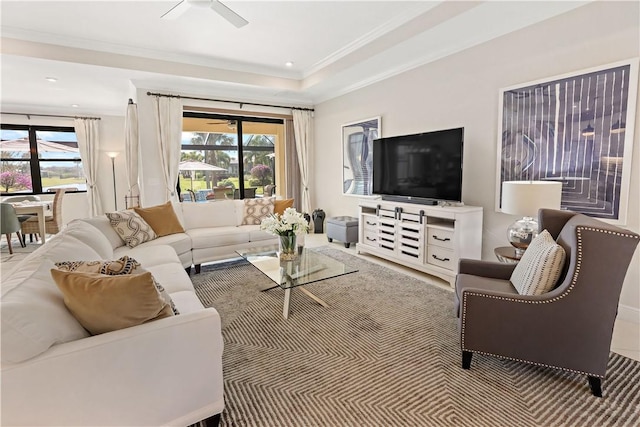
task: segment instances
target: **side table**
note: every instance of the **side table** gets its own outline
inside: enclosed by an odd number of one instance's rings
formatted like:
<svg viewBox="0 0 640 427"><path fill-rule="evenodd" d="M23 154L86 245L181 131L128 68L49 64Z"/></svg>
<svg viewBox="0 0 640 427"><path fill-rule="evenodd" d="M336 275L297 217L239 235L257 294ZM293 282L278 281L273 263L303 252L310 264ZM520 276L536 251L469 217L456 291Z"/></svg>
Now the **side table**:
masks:
<svg viewBox="0 0 640 427"><path fill-rule="evenodd" d="M506 247L498 247L494 249L494 253L499 261L505 263L518 263L520 259L516 254L515 248L511 246Z"/></svg>

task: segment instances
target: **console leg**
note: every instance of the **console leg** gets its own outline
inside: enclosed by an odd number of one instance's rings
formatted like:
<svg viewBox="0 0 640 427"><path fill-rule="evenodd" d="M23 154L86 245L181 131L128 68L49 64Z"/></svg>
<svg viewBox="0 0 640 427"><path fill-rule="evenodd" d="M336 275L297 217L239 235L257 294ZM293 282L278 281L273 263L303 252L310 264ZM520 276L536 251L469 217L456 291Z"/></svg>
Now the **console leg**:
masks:
<svg viewBox="0 0 640 427"><path fill-rule="evenodd" d="M472 352L462 350L462 368L465 369L470 369L471 362L472 358Z"/></svg>
<svg viewBox="0 0 640 427"><path fill-rule="evenodd" d="M332 242L334 240L331 238L327 238L328 240L328 242Z"/></svg>
<svg viewBox="0 0 640 427"><path fill-rule="evenodd" d="M601 378L593 376L588 376L588 381L593 395L597 397L602 397L601 382Z"/></svg>
<svg viewBox="0 0 640 427"><path fill-rule="evenodd" d="M344 243L345 248L349 248L350 247L350 243Z"/></svg>

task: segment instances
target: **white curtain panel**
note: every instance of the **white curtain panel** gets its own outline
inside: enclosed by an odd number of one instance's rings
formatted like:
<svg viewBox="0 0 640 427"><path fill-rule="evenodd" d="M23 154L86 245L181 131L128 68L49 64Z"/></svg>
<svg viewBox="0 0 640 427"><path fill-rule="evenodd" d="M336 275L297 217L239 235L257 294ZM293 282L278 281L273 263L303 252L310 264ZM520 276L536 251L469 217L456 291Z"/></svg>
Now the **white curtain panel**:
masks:
<svg viewBox="0 0 640 427"><path fill-rule="evenodd" d="M179 202L176 188L179 170L179 165L181 149L182 123L182 105L180 100L176 98L166 97L155 97L153 100L156 113L157 125L156 132L159 143L160 155L165 182L166 194L165 200L175 203Z"/></svg>
<svg viewBox="0 0 640 427"><path fill-rule="evenodd" d="M138 115L137 104L130 102L127 106L125 122L125 144L127 180L129 189L127 195L130 197L139 197L140 193L138 182L139 173L138 175L139 144L138 121Z"/></svg>
<svg viewBox="0 0 640 427"><path fill-rule="evenodd" d="M284 194L285 198L294 198L294 203L293 207L300 212L302 211L301 194L300 190L301 186L300 169L298 162L293 121L292 119L285 119L285 183ZM283 190L278 193L282 194Z"/></svg>
<svg viewBox="0 0 640 427"><path fill-rule="evenodd" d="M91 216L96 216L104 213L101 202L97 184L99 157L99 120L95 119L77 118L73 120L77 138L79 150L87 183L87 191L88 203Z"/></svg>
<svg viewBox="0 0 640 427"><path fill-rule="evenodd" d="M312 130L313 120L311 111L296 110L292 110L295 137L298 160L300 168L302 211L311 215L311 201L309 191L309 165L310 161L309 157L312 134Z"/></svg>

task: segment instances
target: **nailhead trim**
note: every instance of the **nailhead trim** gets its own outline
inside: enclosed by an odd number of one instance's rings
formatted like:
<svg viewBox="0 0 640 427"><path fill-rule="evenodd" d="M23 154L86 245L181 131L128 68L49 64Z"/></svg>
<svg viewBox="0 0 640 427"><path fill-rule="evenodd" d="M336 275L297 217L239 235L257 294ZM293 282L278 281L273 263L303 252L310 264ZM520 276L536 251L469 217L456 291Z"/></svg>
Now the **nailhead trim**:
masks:
<svg viewBox="0 0 640 427"><path fill-rule="evenodd" d="M522 362L540 366L559 369L576 373L604 378L604 375L595 374L557 366L539 363L487 352L471 350L465 347L465 334L467 299L468 295L527 304L548 304L562 299L572 291L577 281L580 271L583 253L582 240L582 230L598 232L630 238L639 239L640 235L624 233L615 231L585 226L576 226L577 241L576 262L575 270L570 285L566 291L556 297L542 301L532 301L485 294L474 292L463 292L462 316L461 337L461 346L462 350Z"/></svg>

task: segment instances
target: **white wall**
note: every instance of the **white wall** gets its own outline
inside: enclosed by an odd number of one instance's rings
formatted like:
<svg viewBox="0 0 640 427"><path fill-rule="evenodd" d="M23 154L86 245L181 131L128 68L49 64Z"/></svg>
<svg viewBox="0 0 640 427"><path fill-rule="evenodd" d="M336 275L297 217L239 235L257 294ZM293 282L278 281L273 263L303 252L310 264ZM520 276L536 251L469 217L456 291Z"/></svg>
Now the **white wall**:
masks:
<svg viewBox="0 0 640 427"><path fill-rule="evenodd" d="M494 260L493 247L507 245L506 228L516 217L495 212L496 160L498 116L498 92L500 88L640 56L639 4L635 2L596 2L550 20L505 36L316 106L313 179L311 183L313 208L323 208L328 216L356 214L358 198L342 195L342 171L341 124L381 115L382 136L400 135L461 126L465 128L463 179L463 200L466 204L484 207L483 259ZM640 323L640 259L638 250L628 273L622 293L620 315ZM635 131L633 160L630 165L632 169L627 228L640 232L640 148L639 142L640 131ZM640 125L640 108L635 121Z"/></svg>

